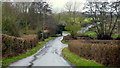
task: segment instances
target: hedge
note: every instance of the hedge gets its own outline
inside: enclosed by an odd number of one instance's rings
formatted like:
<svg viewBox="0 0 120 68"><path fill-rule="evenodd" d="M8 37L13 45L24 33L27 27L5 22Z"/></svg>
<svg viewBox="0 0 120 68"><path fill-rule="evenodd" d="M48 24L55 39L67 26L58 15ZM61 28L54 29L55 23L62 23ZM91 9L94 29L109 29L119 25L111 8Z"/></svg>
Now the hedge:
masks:
<svg viewBox="0 0 120 68"><path fill-rule="evenodd" d="M120 45L117 44L120 44L120 40L113 40L115 41L109 40L70 40L69 42L69 46L68 46L70 51L73 52L81 57L83 57L87 59L95 61L107 66L112 66L119 67L120 65L120 53L119 55L120 51Z"/></svg>
<svg viewBox="0 0 120 68"><path fill-rule="evenodd" d="M22 53L26 52L28 49L32 49L32 48L36 47L38 40L38 39L36 35L29 35L21 37L17 37L11 36L4 34L2 34L2 57L3 59L8 58L15 56L17 56Z"/></svg>

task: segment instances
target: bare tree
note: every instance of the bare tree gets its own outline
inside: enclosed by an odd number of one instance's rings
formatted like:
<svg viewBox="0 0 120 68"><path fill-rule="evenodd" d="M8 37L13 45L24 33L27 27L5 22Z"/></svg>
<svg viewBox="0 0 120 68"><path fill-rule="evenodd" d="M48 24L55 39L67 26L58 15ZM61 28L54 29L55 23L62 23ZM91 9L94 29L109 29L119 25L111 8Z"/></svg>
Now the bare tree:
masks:
<svg viewBox="0 0 120 68"><path fill-rule="evenodd" d="M77 10L80 8L77 8L81 5L77 2L74 2L73 7L73 14L74 22L76 22L76 20Z"/></svg>
<svg viewBox="0 0 120 68"><path fill-rule="evenodd" d="M65 6L65 8L69 13L71 16L72 6L73 8L73 3L71 2L67 2Z"/></svg>
<svg viewBox="0 0 120 68"><path fill-rule="evenodd" d="M98 39L111 39L111 37L114 32L116 26L117 26L119 16L120 12L119 14L120 10L119 8L120 6L120 1L118 2L88 2L87 7L85 7L89 10L85 13L92 18L92 22L95 23L97 23L95 24L99 26L96 26L96 31L95 31L97 34Z"/></svg>
<svg viewBox="0 0 120 68"><path fill-rule="evenodd" d="M78 8L80 5L80 4L76 2L69 2L65 5L66 7L67 12L68 10L67 14L68 13L67 17L68 15L67 19L68 18L66 21L67 25L66 23L65 29L69 30L71 34L73 37L74 39L77 35L77 31L80 30L80 22L79 24L77 20L76 22L77 15L76 17Z"/></svg>

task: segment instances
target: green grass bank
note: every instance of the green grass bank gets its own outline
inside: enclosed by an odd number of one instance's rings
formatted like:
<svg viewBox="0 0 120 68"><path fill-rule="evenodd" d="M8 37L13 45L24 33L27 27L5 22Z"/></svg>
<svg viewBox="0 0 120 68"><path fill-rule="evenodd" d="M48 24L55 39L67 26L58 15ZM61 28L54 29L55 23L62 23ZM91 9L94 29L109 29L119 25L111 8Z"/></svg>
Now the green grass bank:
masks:
<svg viewBox="0 0 120 68"><path fill-rule="evenodd" d="M71 52L70 52L68 48L64 48L62 52L62 54L67 61L68 59L68 61L76 66L97 66L107 68L103 66L103 65L93 61L84 59L85 58L80 57L75 54Z"/></svg>

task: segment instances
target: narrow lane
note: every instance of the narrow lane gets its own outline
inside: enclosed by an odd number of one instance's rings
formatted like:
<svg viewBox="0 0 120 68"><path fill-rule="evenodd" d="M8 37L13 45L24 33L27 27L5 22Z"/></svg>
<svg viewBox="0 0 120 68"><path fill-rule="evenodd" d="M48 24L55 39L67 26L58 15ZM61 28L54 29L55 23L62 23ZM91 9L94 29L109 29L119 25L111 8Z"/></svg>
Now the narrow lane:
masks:
<svg viewBox="0 0 120 68"><path fill-rule="evenodd" d="M50 41L46 43L44 47L37 52L37 53L32 56L25 58L14 63L9 66L31 66L29 67L36 66L72 66L62 57L61 53L63 48L68 46L68 45L61 43L61 42L63 38L63 36L61 37L59 37ZM63 34L66 35L68 34Z"/></svg>
<svg viewBox="0 0 120 68"><path fill-rule="evenodd" d="M61 41L63 37L59 37L57 38L53 40L52 40L46 44L44 50L43 48L42 52L38 53L38 55L36 55L36 59L32 61L32 66L68 66L70 65L66 62L68 61L65 61L61 55L61 52L64 47L67 47L65 45L61 43Z"/></svg>

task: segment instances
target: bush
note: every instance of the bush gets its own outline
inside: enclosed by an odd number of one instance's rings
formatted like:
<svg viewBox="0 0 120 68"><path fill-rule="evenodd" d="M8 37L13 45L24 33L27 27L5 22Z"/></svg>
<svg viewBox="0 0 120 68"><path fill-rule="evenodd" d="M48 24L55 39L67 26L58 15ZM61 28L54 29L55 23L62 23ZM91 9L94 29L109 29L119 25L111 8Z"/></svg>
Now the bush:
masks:
<svg viewBox="0 0 120 68"><path fill-rule="evenodd" d="M77 36L77 40L89 40L94 39L90 37L87 35L83 35L78 37Z"/></svg>
<svg viewBox="0 0 120 68"><path fill-rule="evenodd" d="M21 37L16 37L3 34L2 35L2 54L3 60L5 58L9 58L14 56L18 56L20 54L25 52L29 49L31 49L35 47L36 47L36 45L38 41L37 36L35 35L29 35Z"/></svg>
<svg viewBox="0 0 120 68"><path fill-rule="evenodd" d="M80 68L84 68L84 67L86 68L93 68L97 66L98 68L100 67L100 68L105 68L103 65L100 64L93 61L87 60L83 58L78 56L78 55L75 54L74 53L70 52L70 50L68 48L65 48L62 50L62 54L66 60L67 59L71 63L74 64L75 66L82 66ZM86 65L87 67L85 67ZM98 66L100 66L98 67ZM74 57L74 58L73 57ZM84 67L83 66L84 66Z"/></svg>
<svg viewBox="0 0 120 68"><path fill-rule="evenodd" d="M114 41L110 40L112 41L106 40L99 40L101 41L97 40L92 41L94 40L71 40L73 41L69 41L69 47L70 51L75 53L81 57L83 57L90 60L95 60L95 61L105 65L108 66L120 66L120 61L119 63L120 59L120 53L119 55L120 51L120 46L118 45L120 41L118 40Z"/></svg>
<svg viewBox="0 0 120 68"><path fill-rule="evenodd" d="M70 35L66 35L68 36L64 36L63 40L66 41L73 39L72 38L72 36Z"/></svg>

